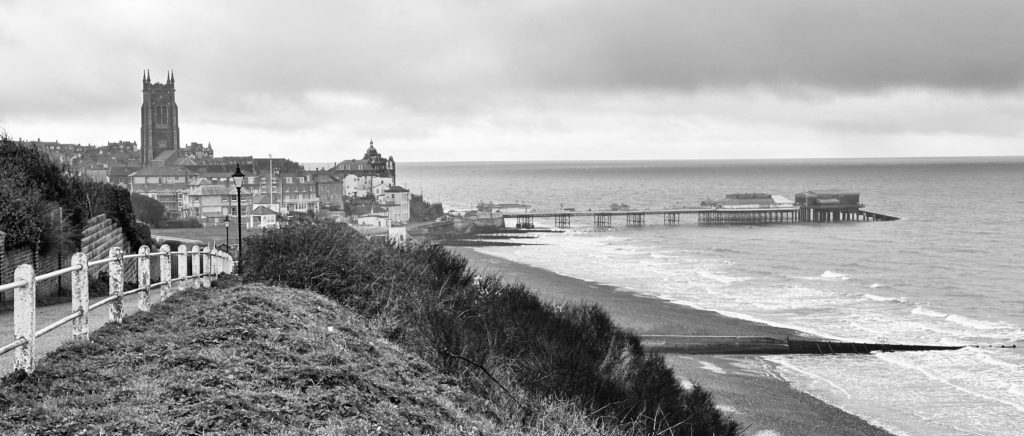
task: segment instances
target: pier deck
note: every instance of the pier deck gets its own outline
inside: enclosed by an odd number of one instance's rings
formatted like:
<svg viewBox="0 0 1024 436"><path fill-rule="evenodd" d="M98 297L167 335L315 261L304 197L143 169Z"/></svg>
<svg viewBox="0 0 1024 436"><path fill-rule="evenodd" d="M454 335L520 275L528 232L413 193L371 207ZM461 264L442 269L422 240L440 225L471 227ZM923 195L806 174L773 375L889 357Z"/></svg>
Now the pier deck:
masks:
<svg viewBox="0 0 1024 436"><path fill-rule="evenodd" d="M704 206L684 207L656 210L596 210L579 211L559 210L537 211L502 215L507 219L516 218L516 228L533 228L535 218L554 218L557 227L571 227L572 218L591 217L595 227L612 227L612 217L625 217L626 227L643 227L647 222L647 217L660 214L665 225L678 225L682 215L697 215L697 222L703 224L756 224L863 221L888 221L900 218L861 210L862 204L854 207L815 207L799 206L736 208L708 207Z"/></svg>

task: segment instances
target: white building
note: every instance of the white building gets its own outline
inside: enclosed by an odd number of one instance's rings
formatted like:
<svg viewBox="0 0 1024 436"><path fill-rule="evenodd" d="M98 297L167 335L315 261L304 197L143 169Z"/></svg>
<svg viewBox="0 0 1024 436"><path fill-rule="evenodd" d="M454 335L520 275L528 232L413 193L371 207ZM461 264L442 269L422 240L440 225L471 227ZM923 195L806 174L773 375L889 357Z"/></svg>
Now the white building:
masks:
<svg viewBox="0 0 1024 436"><path fill-rule="evenodd" d="M388 230L388 235L389 239L402 243L407 243L413 241L407 232L406 227L402 226L398 226L396 227L390 227Z"/></svg>
<svg viewBox="0 0 1024 436"><path fill-rule="evenodd" d="M410 194L408 190L399 186L391 186L382 190L380 197L378 195L378 201L384 205L388 210L389 216L394 224L407 223L410 219Z"/></svg>
<svg viewBox="0 0 1024 436"><path fill-rule="evenodd" d="M386 228L391 227L392 223L389 212L386 208L373 204L369 209L364 211L356 216L356 223L360 226L379 227Z"/></svg>
<svg viewBox="0 0 1024 436"><path fill-rule="evenodd" d="M359 198L371 195L378 197L384 193L389 188L395 185L391 178L374 175L368 175L348 174L342 179L344 195Z"/></svg>
<svg viewBox="0 0 1024 436"><path fill-rule="evenodd" d="M280 225L276 222L277 216L276 212L266 207L261 206L254 208L249 216L249 228L276 228Z"/></svg>

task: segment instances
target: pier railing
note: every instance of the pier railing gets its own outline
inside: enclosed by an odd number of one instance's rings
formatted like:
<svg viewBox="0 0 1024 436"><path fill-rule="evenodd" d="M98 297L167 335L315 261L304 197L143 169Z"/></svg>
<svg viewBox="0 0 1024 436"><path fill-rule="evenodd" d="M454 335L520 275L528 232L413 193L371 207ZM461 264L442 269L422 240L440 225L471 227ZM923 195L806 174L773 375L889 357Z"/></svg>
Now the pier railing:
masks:
<svg viewBox="0 0 1024 436"><path fill-rule="evenodd" d="M608 210L590 210L542 209L532 209L527 212L504 213L503 216L507 218L526 217L524 216L537 217L572 216L613 215L652 214L679 213L694 213L702 211L714 210L714 207L700 206L678 206L674 207L661 209L630 209Z"/></svg>
<svg viewBox="0 0 1024 436"><path fill-rule="evenodd" d="M165 244L153 253L147 245L140 248L137 254L125 255L120 247L111 248L108 257L104 259L89 261L85 253L75 253L71 259L71 266L37 276L32 265L24 264L16 267L13 282L0 285L0 292L14 290L14 341L0 347L0 355L14 351L14 370L22 369L31 374L35 366L35 340L67 323L72 322L72 339L85 341L89 339L89 312L109 304L109 321L120 323L124 319L123 298L139 292L138 307L139 311L150 311L150 291L159 287L161 301L169 296L172 284L179 290L191 287L211 287L211 278L219 274L233 272L233 259L229 254L207 247L203 249L193 245L190 251L183 245L179 246L177 252L172 252L169 246ZM36 284L70 273L72 283L71 310L70 314L36 331ZM109 296L91 305L89 299L89 267L108 266ZM137 288L124 291L124 261L135 260L138 266ZM159 263L159 281L152 282L150 262L155 257ZM177 256L177 277L172 274L172 256Z"/></svg>

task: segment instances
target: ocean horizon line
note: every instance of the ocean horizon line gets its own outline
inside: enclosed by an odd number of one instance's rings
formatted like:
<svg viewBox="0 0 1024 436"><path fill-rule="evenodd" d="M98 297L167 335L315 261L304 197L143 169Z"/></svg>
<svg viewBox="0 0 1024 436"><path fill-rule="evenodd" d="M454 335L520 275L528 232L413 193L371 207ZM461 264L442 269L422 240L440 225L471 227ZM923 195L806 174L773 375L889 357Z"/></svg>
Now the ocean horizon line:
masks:
<svg viewBox="0 0 1024 436"><path fill-rule="evenodd" d="M1019 162L1024 163L1024 154L1020 155L988 155L966 156L905 156L883 157L826 157L798 158L794 157L782 158L714 158L686 159L588 159L540 160L470 160L448 161L416 161L402 162L403 165L420 166L425 165L516 164L596 164L619 163L709 163L713 164L728 163L1012 163ZM306 161L300 163L308 170L323 167L332 167L335 161Z"/></svg>

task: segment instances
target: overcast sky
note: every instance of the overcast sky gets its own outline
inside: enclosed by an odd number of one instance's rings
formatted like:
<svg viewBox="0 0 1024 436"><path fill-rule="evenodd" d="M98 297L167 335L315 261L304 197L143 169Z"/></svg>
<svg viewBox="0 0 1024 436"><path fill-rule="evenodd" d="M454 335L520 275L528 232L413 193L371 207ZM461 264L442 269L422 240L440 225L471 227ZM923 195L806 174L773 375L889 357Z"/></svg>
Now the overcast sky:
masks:
<svg viewBox="0 0 1024 436"><path fill-rule="evenodd" d="M381 152L402 161L751 158L1006 155L1024 155L1024 1L822 1L724 0L536 1L32 1L4 0L0 5L0 127L13 137L96 144L119 140L139 140L142 71L149 68L153 79L163 82L169 69L175 73L182 142L212 142L217 155L273 155L303 162L359 158L371 137Z"/></svg>

